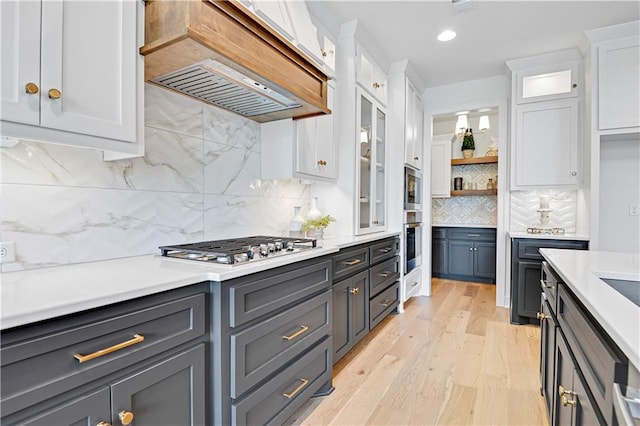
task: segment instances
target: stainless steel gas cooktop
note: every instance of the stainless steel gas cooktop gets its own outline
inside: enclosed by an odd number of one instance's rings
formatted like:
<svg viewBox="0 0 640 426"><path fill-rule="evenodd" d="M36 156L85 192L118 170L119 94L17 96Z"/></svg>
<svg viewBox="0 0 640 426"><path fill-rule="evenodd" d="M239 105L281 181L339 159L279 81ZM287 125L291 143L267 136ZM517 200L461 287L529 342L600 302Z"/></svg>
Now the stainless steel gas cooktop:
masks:
<svg viewBox="0 0 640 426"><path fill-rule="evenodd" d="M291 238L267 236L252 236L242 238L211 241L159 247L163 256L175 258L220 264L233 265L273 258L315 248L317 239Z"/></svg>

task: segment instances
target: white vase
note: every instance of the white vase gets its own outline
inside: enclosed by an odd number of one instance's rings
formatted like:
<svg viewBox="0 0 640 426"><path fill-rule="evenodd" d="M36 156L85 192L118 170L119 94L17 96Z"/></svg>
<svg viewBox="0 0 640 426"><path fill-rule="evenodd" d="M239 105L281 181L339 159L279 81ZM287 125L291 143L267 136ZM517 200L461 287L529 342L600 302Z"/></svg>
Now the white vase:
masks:
<svg viewBox="0 0 640 426"><path fill-rule="evenodd" d="M314 219L319 218L322 214L318 208L317 205L317 197L313 197L310 201L311 202L310 207L310 209L307 215L307 219Z"/></svg>
<svg viewBox="0 0 640 426"><path fill-rule="evenodd" d="M302 227L304 220L301 214L301 206L294 206L294 212L289 224L289 237L303 237L304 235L303 230L302 232Z"/></svg>

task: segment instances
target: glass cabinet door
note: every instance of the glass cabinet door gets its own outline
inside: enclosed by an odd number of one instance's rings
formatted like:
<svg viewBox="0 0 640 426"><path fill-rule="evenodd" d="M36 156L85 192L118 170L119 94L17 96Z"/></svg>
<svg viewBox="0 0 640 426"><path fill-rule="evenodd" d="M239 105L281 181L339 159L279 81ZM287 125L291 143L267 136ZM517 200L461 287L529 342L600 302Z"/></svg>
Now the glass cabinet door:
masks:
<svg viewBox="0 0 640 426"><path fill-rule="evenodd" d="M385 226L385 208L386 204L385 183L386 152L385 148L386 144L386 113L379 108L376 108L376 139L375 153L376 157L375 168L375 189L376 193L375 202L375 216L372 223L376 226Z"/></svg>
<svg viewBox="0 0 640 426"><path fill-rule="evenodd" d="M357 234L363 234L376 231L385 226L386 215L386 112L382 107L360 88L358 86L358 132L357 187L359 191L359 199L356 206L357 228Z"/></svg>
<svg viewBox="0 0 640 426"><path fill-rule="evenodd" d="M358 175L359 183L359 229L366 229L371 227L372 206L375 201L372 192L372 188L371 171L372 161L375 161L373 150L372 138L374 137L373 130L373 104L361 93L359 97L360 124L359 129L360 133L359 138L359 177Z"/></svg>

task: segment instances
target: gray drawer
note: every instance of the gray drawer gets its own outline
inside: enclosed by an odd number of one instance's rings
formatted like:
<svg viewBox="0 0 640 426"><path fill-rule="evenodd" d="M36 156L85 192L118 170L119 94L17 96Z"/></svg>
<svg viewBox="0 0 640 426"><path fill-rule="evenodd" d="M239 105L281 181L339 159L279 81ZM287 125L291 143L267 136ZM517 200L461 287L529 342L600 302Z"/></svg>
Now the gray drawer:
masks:
<svg viewBox="0 0 640 426"><path fill-rule="evenodd" d="M432 230L432 238L437 239L445 239L446 237L446 228L440 228L434 227Z"/></svg>
<svg viewBox="0 0 640 426"><path fill-rule="evenodd" d="M485 241L496 242L496 230L487 228L449 228L447 231L447 235L449 239L453 239L469 241Z"/></svg>
<svg viewBox="0 0 640 426"><path fill-rule="evenodd" d="M322 262L315 263L285 272L269 276L265 278L256 280L249 277L245 277L235 280L229 289L230 305L230 326L235 327L289 305L321 291L329 289L331 284L331 261L327 260Z"/></svg>
<svg viewBox="0 0 640 426"><path fill-rule="evenodd" d="M398 280L400 276L400 261L398 255L392 258L370 268L370 276L369 283L370 289L369 294L370 298L374 296L394 282Z"/></svg>
<svg viewBox="0 0 640 426"><path fill-rule="evenodd" d="M399 305L399 282L396 282L377 296L370 300L370 330L372 329Z"/></svg>
<svg viewBox="0 0 640 426"><path fill-rule="evenodd" d="M271 374L331 332L331 292L327 292L279 314L267 320L231 336L231 397L236 398Z"/></svg>
<svg viewBox="0 0 640 426"><path fill-rule="evenodd" d="M557 309L557 295L558 279L552 271L546 261L542 261L541 282L541 289L545 294L551 309L551 311L555 316Z"/></svg>
<svg viewBox="0 0 640 426"><path fill-rule="evenodd" d="M151 306L130 303L126 304L133 311L123 312L118 306L80 315L71 325L68 318L7 333L3 338L1 356L2 414L7 415L74 388L160 353L205 334L205 314L206 298L203 293ZM122 348L80 363L73 355L89 355L108 348L114 348L126 341ZM19 340L20 333L29 333L42 327L48 333ZM118 315L110 317L103 314L118 310ZM142 336L143 340L133 336ZM6 339L13 343L6 344Z"/></svg>
<svg viewBox="0 0 640 426"><path fill-rule="evenodd" d="M369 247L370 253L370 265L373 265L379 262L400 254L399 238L395 237L394 238L390 238L378 243L373 244Z"/></svg>
<svg viewBox="0 0 640 426"><path fill-rule="evenodd" d="M612 383L619 383L625 380L627 372L624 356L610 340L593 319L585 312L580 304L565 286L563 282L558 284L558 298L557 317L561 330L564 335L597 405L608 425L612 423L613 407L613 390Z"/></svg>
<svg viewBox="0 0 640 426"><path fill-rule="evenodd" d="M323 342L300 358L271 380L231 407L231 424L243 425L282 424L324 384L331 379L332 370L331 339L327 338Z"/></svg>
<svg viewBox="0 0 640 426"><path fill-rule="evenodd" d="M359 248L347 250L343 252L342 250L336 255L333 258L333 281L336 282L353 274L368 268L369 264L369 247L364 247L360 246Z"/></svg>
<svg viewBox="0 0 640 426"><path fill-rule="evenodd" d="M518 258L523 259L543 260L542 256L539 252L539 248L575 249L580 250L584 250L588 248L588 242L584 241L558 240L523 239L516 239L516 253Z"/></svg>

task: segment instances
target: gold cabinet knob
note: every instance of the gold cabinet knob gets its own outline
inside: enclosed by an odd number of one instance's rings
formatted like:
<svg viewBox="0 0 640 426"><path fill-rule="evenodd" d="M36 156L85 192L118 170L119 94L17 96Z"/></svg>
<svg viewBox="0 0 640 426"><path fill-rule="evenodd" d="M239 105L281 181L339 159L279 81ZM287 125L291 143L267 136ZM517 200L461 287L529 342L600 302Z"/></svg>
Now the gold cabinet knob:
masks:
<svg viewBox="0 0 640 426"><path fill-rule="evenodd" d="M327 164L327 162L323 160L319 160L318 159L317 164L321 166L326 166Z"/></svg>
<svg viewBox="0 0 640 426"><path fill-rule="evenodd" d="M571 390L565 388L561 385L560 384L558 388L559 396L563 396L567 395L570 396L574 395L574 392Z"/></svg>
<svg viewBox="0 0 640 426"><path fill-rule="evenodd" d="M536 314L536 318L539 320L544 320L549 318L550 317L546 315L543 313L539 312Z"/></svg>
<svg viewBox="0 0 640 426"><path fill-rule="evenodd" d="M39 92L39 88L38 85L32 82L28 82L25 86L25 90L27 94L36 94Z"/></svg>
<svg viewBox="0 0 640 426"><path fill-rule="evenodd" d="M562 401L562 405L565 407L570 406L574 407L577 405L577 401L572 399L568 399L567 397L563 395L561 399Z"/></svg>
<svg viewBox="0 0 640 426"><path fill-rule="evenodd" d="M48 91L48 95L50 99L54 99L54 100L62 98L61 97L61 92L57 89L53 88Z"/></svg>
<svg viewBox="0 0 640 426"><path fill-rule="evenodd" d="M125 426L128 425L132 422L134 418L134 414L131 412L123 410L124 411L119 412L118 416L120 420L121 424Z"/></svg>
<svg viewBox="0 0 640 426"><path fill-rule="evenodd" d="M374 89L377 89L381 87L380 83L376 82L375 81L372 85Z"/></svg>
<svg viewBox="0 0 640 426"><path fill-rule="evenodd" d="M354 295L357 295L359 292L359 288L353 288L349 290L350 293Z"/></svg>
<svg viewBox="0 0 640 426"><path fill-rule="evenodd" d="M107 422L101 422L96 425L97 426L111 426L111 424Z"/></svg>

